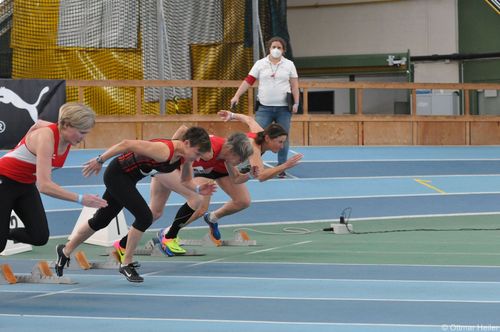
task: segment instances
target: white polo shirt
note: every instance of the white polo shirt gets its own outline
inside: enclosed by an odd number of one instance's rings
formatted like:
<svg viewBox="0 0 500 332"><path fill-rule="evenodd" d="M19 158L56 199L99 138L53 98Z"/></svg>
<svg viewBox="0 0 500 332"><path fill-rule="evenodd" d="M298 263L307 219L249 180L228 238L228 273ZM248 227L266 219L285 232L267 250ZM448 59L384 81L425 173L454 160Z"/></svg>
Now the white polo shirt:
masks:
<svg viewBox="0 0 500 332"><path fill-rule="evenodd" d="M259 80L258 92L257 96L260 103L266 106L287 106L287 101L286 94L291 92L290 79L293 78L298 78L298 76L294 63L286 58L282 57L279 63L273 64L270 62L269 55L257 61L248 74Z"/></svg>

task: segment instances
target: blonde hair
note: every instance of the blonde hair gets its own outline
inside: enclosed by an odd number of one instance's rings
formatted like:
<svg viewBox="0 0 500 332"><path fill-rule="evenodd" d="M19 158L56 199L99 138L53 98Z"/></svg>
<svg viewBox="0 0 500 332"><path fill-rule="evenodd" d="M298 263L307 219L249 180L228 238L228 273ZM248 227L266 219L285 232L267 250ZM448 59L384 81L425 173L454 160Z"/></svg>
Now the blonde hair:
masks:
<svg viewBox="0 0 500 332"><path fill-rule="evenodd" d="M88 130L94 127L95 123L95 114L93 110L88 106L80 103L74 102L70 102L62 105L59 110L59 128L61 128L66 124L79 130Z"/></svg>
<svg viewBox="0 0 500 332"><path fill-rule="evenodd" d="M242 162L248 159L253 153L253 147L251 142L245 133L237 132L228 137L225 144L228 148L231 151L239 157Z"/></svg>

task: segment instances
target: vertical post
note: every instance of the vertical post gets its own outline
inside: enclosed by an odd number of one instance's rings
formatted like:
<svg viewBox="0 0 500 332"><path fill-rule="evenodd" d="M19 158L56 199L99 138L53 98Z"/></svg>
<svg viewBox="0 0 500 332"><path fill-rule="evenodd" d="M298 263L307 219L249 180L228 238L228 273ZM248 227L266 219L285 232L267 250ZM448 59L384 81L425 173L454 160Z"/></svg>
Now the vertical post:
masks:
<svg viewBox="0 0 500 332"><path fill-rule="evenodd" d="M412 89L411 98L411 112L410 119L411 117L412 138L412 144L417 146L418 142L418 123L416 117L417 103L417 99L416 94L417 90L416 89Z"/></svg>
<svg viewBox="0 0 500 332"><path fill-rule="evenodd" d="M136 115L141 115L142 113L142 87L136 87L136 92L135 96L136 100Z"/></svg>
<svg viewBox="0 0 500 332"><path fill-rule="evenodd" d="M465 89L464 89L462 95L463 93L464 107L464 117L467 119L465 125L466 123L465 133L466 131L465 144L467 145L471 145L471 124L470 103L470 91Z"/></svg>
<svg viewBox="0 0 500 332"><path fill-rule="evenodd" d="M84 88L82 86L78 85L78 100L80 103L84 103Z"/></svg>
<svg viewBox="0 0 500 332"><path fill-rule="evenodd" d="M363 113L363 88L357 88L355 89L356 93L356 99L357 103L356 112L357 115L362 115Z"/></svg>
<svg viewBox="0 0 500 332"><path fill-rule="evenodd" d="M198 87L193 87L192 92L192 104L193 102L192 109L192 114L197 114L198 112Z"/></svg>
<svg viewBox="0 0 500 332"><path fill-rule="evenodd" d="M303 99L302 103L303 115L308 115L308 88L303 88Z"/></svg>
<svg viewBox="0 0 500 332"><path fill-rule="evenodd" d="M259 28L260 30L259 21L259 1L257 0L252 0L252 27L253 49L253 57L254 63L258 60L259 60L260 55L259 42Z"/></svg>
<svg viewBox="0 0 500 332"><path fill-rule="evenodd" d="M164 80L165 78L164 67L165 61L164 61L165 41L166 36L165 33L165 23L163 13L163 0L157 0L157 25L158 43L157 56L158 70L159 80ZM159 100L160 114L163 115L165 114L165 94L164 87L159 87Z"/></svg>
<svg viewBox="0 0 500 332"><path fill-rule="evenodd" d="M349 88L349 106L350 114L356 114L356 110L355 106L356 98L355 93L356 95L356 90L351 88L350 90ZM353 75L349 75L349 82L354 82L355 80L355 76Z"/></svg>
<svg viewBox="0 0 500 332"><path fill-rule="evenodd" d="M357 116L361 117L363 113L363 89L361 88L356 88L355 91L356 99L357 103L356 114ZM360 119L358 122L358 145L364 145L364 122Z"/></svg>
<svg viewBox="0 0 500 332"><path fill-rule="evenodd" d="M256 110L254 110L254 90L251 86L247 91L248 97L248 115L251 116L255 113Z"/></svg>
<svg viewBox="0 0 500 332"><path fill-rule="evenodd" d="M464 101L464 115L467 116L471 115L470 110L470 90L463 89Z"/></svg>

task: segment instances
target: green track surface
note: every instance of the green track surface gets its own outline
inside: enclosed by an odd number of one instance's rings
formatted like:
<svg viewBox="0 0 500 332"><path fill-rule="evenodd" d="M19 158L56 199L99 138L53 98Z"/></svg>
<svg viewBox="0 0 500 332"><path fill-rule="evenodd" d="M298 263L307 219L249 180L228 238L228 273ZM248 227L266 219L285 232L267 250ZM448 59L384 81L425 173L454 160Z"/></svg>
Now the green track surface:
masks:
<svg viewBox="0 0 500 332"><path fill-rule="evenodd" d="M179 256L170 258L166 256L154 257L136 256L136 260L143 261L151 260L194 261L257 262L335 263L350 264L468 265L485 266L500 266L500 215L484 215L482 216L417 218L374 220L361 220L352 222L355 232L382 232L378 233L338 235L321 230L330 226L329 222L285 225L262 225L245 228L251 239L257 241L257 246L243 247L227 247L191 246L187 247L206 254L205 256ZM67 241L62 238L50 239L46 246L33 248L31 252L17 254L8 257L18 259L45 259L50 261L55 259L55 245ZM76 249L84 251L90 260L105 261L106 248L85 244ZM181 239L200 239L207 233L207 228L188 228L180 232ZM242 227L222 227L221 232L224 239L233 239L234 231ZM292 234L285 231L288 227L301 228L312 232L307 234ZM146 232L141 243L141 247L157 233ZM458 230L463 228L489 229L491 230ZM435 229L431 230L413 231L416 229Z"/></svg>

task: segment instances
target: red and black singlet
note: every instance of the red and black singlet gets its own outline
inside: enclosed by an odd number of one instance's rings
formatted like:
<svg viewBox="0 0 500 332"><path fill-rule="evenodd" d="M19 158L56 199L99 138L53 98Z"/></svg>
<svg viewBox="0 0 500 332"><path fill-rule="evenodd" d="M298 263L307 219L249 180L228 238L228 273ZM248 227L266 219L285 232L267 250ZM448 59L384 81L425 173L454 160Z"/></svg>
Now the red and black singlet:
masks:
<svg viewBox="0 0 500 332"><path fill-rule="evenodd" d="M182 162L181 157L173 163L170 162L174 153L174 146L172 141L167 139L152 139L151 142L161 142L168 146L170 150L170 154L167 161L158 162L151 158L132 152L127 152L118 157L118 161L123 171L135 177L141 178L158 173L169 173L180 168Z"/></svg>

